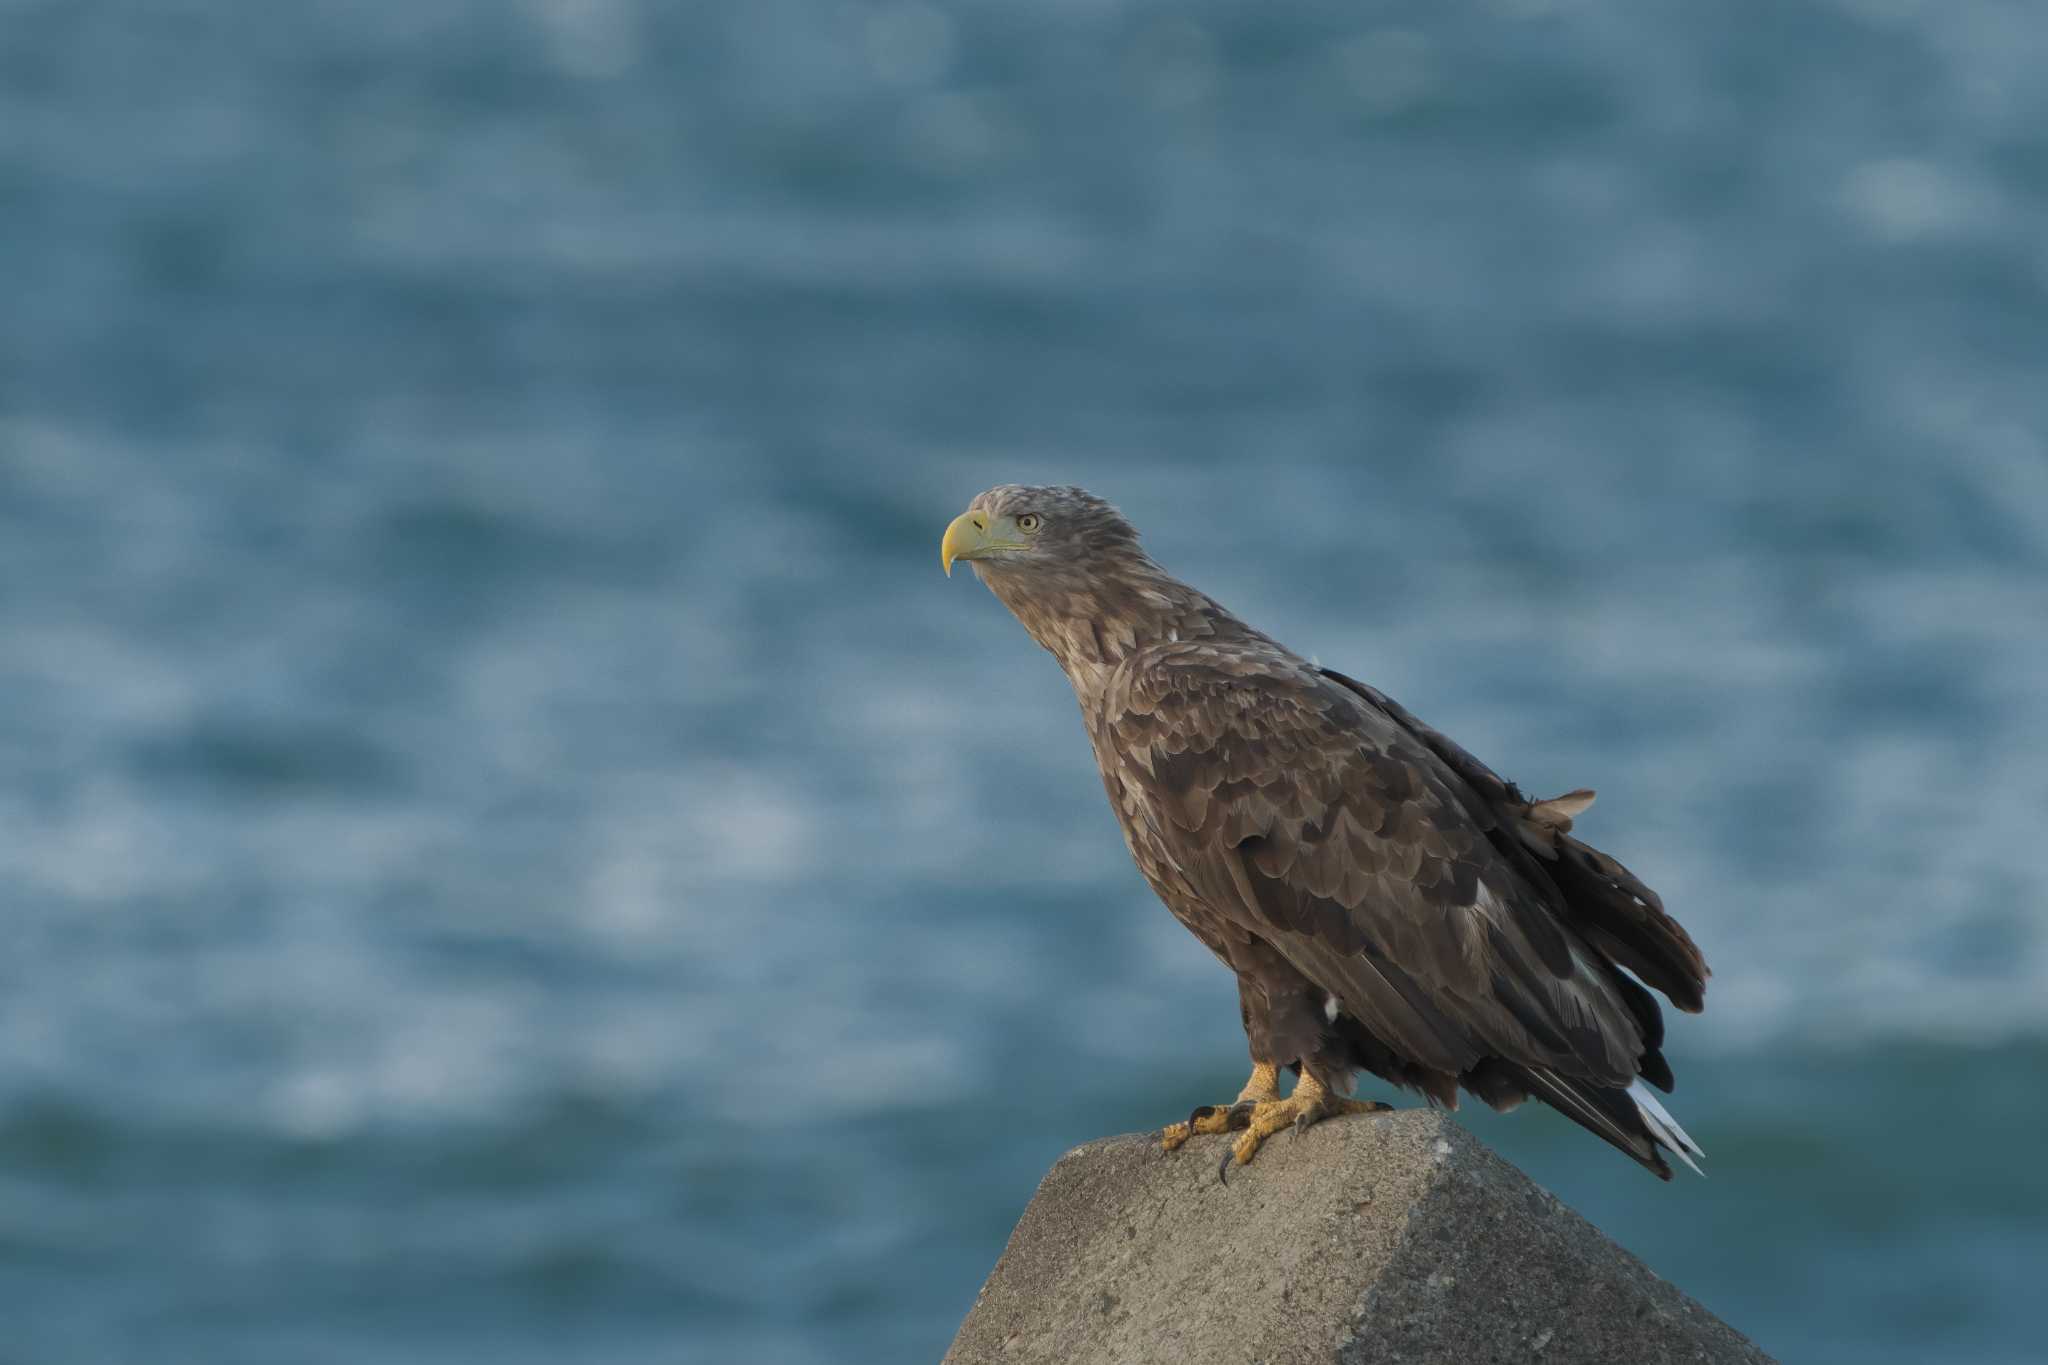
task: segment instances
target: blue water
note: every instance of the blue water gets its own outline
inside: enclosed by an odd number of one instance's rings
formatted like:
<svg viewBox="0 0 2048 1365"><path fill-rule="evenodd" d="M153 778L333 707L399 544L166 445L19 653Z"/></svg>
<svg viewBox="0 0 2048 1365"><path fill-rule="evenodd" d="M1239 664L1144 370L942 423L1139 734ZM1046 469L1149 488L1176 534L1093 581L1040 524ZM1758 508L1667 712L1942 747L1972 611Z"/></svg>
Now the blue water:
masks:
<svg viewBox="0 0 2048 1365"><path fill-rule="evenodd" d="M1043 1169L1071 1144L1172 1119L1243 1079L1233 986L1128 867L1062 679L985 592L936 566L944 523L991 482L1076 480L1120 502L1165 563L1294 646L1377 683L1531 790L1600 789L1583 829L1661 888L1716 967L1706 1015L1674 1022L1675 1109L1711 1155L1711 1179L1662 1186L1555 1115L1472 1116L1481 1135L1723 1316L1790 1361L2038 1361L2048 1060L2048 383L2048 19L2023 2L1292 4L1205 0L928 4L414 0L260 6L182 0L3 0L0 43L0 1357L13 1362L918 1361L940 1354Z"/></svg>

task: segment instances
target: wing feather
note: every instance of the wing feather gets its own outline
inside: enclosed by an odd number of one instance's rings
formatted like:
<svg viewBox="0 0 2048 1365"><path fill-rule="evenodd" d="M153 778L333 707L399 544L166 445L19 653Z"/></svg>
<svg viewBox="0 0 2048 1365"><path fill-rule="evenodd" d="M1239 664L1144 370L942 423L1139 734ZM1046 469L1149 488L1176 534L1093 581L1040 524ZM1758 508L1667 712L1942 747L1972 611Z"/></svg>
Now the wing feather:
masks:
<svg viewBox="0 0 2048 1365"><path fill-rule="evenodd" d="M1511 788L1453 745L1441 752L1373 700L1277 651L1203 643L1143 651L1121 668L1107 691L1099 738L1124 793L1126 828L1143 863L1176 869L1202 901L1269 943L1386 1041L1420 1063L1458 1075L1490 1055L1599 1084L1626 1085L1635 1075L1647 1032L1599 954L1553 908L1554 886L1533 881L1495 837Z"/></svg>
<svg viewBox="0 0 2048 1365"><path fill-rule="evenodd" d="M1697 1013L1703 1008L1705 984L1710 972L1701 953L1682 926L1665 912L1660 898L1617 860L1569 835L1572 819L1591 805L1593 793L1582 789L1542 802L1528 802L1517 788L1456 743L1419 720L1385 693L1334 670L1322 669L1320 674L1352 691L1420 740L1496 815L1495 842L1521 862L1526 875L1548 879L1586 939L1602 953L1666 995L1680 1010ZM1500 824L1512 820L1518 824L1512 850ZM1527 848L1538 849L1547 862L1540 868L1526 857Z"/></svg>

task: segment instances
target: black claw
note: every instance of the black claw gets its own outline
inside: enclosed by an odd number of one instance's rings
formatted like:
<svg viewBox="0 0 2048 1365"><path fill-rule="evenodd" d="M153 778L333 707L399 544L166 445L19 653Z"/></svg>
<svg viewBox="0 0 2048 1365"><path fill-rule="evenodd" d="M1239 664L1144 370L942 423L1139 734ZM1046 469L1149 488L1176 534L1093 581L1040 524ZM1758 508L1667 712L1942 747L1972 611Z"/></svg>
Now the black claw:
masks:
<svg viewBox="0 0 2048 1365"><path fill-rule="evenodd" d="M1232 1160L1233 1152L1227 1149L1218 1168L1218 1178L1220 1183L1227 1185L1227 1170Z"/></svg>
<svg viewBox="0 0 2048 1365"><path fill-rule="evenodd" d="M1229 1131L1239 1131L1249 1127L1255 1105L1253 1101L1240 1101L1231 1106L1228 1112L1229 1121Z"/></svg>
<svg viewBox="0 0 2048 1365"><path fill-rule="evenodd" d="M1217 1107L1213 1105L1204 1105L1195 1107L1191 1112L1186 1122L1192 1132L1197 1121L1208 1117L1214 1113Z"/></svg>

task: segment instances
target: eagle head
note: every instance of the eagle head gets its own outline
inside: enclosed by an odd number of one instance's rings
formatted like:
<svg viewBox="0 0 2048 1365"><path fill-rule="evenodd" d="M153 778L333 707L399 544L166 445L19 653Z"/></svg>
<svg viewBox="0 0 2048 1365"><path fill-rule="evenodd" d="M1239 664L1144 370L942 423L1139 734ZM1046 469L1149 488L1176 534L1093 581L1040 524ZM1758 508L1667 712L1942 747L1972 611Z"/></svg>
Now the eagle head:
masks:
<svg viewBox="0 0 2048 1365"><path fill-rule="evenodd" d="M971 561L980 576L1057 578L1139 556L1137 533L1111 504L1079 487L1005 484L980 493L948 527L941 544L942 565L948 575L955 560Z"/></svg>

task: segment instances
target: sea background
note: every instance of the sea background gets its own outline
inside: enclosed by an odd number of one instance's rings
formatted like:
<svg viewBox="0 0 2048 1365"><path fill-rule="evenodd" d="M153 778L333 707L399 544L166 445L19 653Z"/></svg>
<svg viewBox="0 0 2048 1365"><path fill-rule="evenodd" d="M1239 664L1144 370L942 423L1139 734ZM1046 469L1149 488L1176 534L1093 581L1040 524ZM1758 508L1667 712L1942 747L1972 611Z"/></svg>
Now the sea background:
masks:
<svg viewBox="0 0 2048 1365"><path fill-rule="evenodd" d="M1709 1176L1664 1186L1552 1113L1465 1114L1484 1138L1690 1293L1788 1362L2038 1362L2048 1238L2048 714L2048 14L2022 0L1273 5L1262 0L855 2L0 0L0 1362L893 1362L937 1359L1043 1170L1066 1148L1233 1093L1245 1061L1231 981L1150 897L1121 848L1064 681L971 575L940 576L938 536L973 493L998 481L1079 481L1120 503L1164 563L1301 651L1376 683L1533 792L1599 788L1581 830L1659 887L1715 967L1705 1015L1673 1019L1674 1108L1710 1153Z"/></svg>

